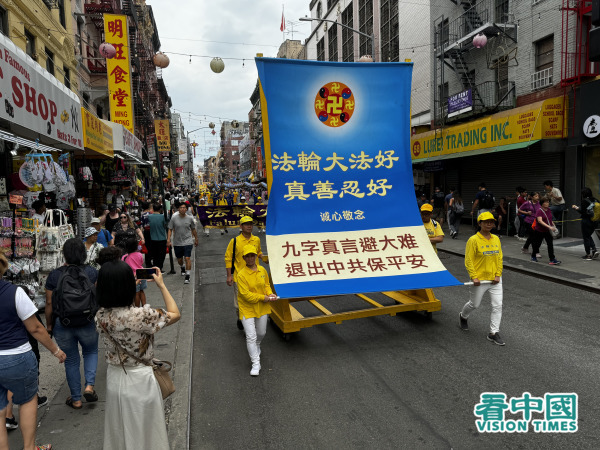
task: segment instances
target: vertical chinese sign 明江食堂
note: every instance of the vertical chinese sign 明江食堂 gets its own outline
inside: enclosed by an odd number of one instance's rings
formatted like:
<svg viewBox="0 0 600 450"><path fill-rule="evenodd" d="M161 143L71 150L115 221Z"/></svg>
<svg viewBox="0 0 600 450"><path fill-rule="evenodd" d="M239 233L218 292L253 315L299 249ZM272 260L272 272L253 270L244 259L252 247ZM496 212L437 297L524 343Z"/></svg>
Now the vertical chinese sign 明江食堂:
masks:
<svg viewBox="0 0 600 450"><path fill-rule="evenodd" d="M272 278L279 296L285 298L427 288L458 284L439 260L429 240L417 207L414 191L410 153L410 103L412 63L330 63L257 58L262 104L264 148L270 189L267 222L267 243Z"/></svg>
<svg viewBox="0 0 600 450"><path fill-rule="evenodd" d="M130 57L128 33L127 16L123 15L104 14L104 30L106 42L114 46L116 50L116 55L112 58L107 60L107 72L111 121L122 125L133 134L134 132L134 122L131 77Z"/></svg>

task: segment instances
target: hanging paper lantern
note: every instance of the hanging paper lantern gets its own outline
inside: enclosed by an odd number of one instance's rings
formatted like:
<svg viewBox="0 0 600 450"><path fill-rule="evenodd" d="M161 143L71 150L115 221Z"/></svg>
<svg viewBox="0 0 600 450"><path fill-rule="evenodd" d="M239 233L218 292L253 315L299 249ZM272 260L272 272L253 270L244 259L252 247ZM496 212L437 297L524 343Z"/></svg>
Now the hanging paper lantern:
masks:
<svg viewBox="0 0 600 450"><path fill-rule="evenodd" d="M211 70L215 73L220 73L224 71L225 65L221 58L217 57L216 57L211 60L210 65Z"/></svg>
<svg viewBox="0 0 600 450"><path fill-rule="evenodd" d="M373 62L373 59L371 55L364 55L360 57L359 62Z"/></svg>
<svg viewBox="0 0 600 450"><path fill-rule="evenodd" d="M116 50L115 48L112 44L105 42L101 44L100 43L99 50L100 54L104 57L108 59L113 59L116 55Z"/></svg>
<svg viewBox="0 0 600 450"><path fill-rule="evenodd" d="M485 46L487 42L487 37L483 34L480 33L474 37L472 42L474 47L479 48L481 48Z"/></svg>
<svg viewBox="0 0 600 450"><path fill-rule="evenodd" d="M169 67L168 66L170 62L168 56L161 52L157 52L153 57L153 61L156 67L163 68Z"/></svg>

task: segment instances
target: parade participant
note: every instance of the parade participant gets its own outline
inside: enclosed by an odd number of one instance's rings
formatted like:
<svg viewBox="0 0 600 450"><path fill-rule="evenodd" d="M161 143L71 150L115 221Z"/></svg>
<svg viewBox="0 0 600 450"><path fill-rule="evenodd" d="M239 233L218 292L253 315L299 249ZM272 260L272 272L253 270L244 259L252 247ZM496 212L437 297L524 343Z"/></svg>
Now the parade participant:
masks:
<svg viewBox="0 0 600 450"><path fill-rule="evenodd" d="M178 212L172 216L168 226L167 242L166 243L167 247L170 247L172 242L175 255L181 268L181 275L185 277L184 284L190 284L191 266L191 257L193 246L198 246L198 240L193 217L187 215L187 204L181 203L178 208Z"/></svg>
<svg viewBox="0 0 600 450"><path fill-rule="evenodd" d="M16 429L19 425L8 409L9 402L19 405L19 417L24 449L48 450L53 447L49 444L35 446L37 424L38 394L38 365L27 336L29 333L63 363L66 356L59 346L53 342L41 322L35 317L37 309L23 289L0 279L0 422L7 425L0 427L0 448L8 449L7 429ZM0 278L6 273L9 264L4 254L0 252Z"/></svg>
<svg viewBox="0 0 600 450"><path fill-rule="evenodd" d="M218 197L216 201L216 206L228 206L227 200L224 197L224 196L223 192L221 192ZM221 229L221 235L228 232L227 226L225 224L220 227Z"/></svg>
<svg viewBox="0 0 600 450"><path fill-rule="evenodd" d="M135 276L136 270L144 267L144 258L141 252L138 251L137 241L134 239L129 239L126 243L126 248L127 254L122 256L121 260L130 266ZM146 302L145 288L147 290L147 282L144 278L140 280L136 279L136 286L135 307L145 306Z"/></svg>
<svg viewBox="0 0 600 450"><path fill-rule="evenodd" d="M443 243L444 235L441 225L431 218L433 209L432 205L428 203L421 205L421 216L423 223L428 235L430 241L436 253L437 253L436 243Z"/></svg>
<svg viewBox="0 0 600 450"><path fill-rule="evenodd" d="M537 211L534 224L532 244L532 253L531 262L538 262L540 248L543 240L546 242L550 261L549 260L549 265L560 265L562 261L558 261L555 257L553 245L553 237L550 231L556 231L557 229L553 222L552 212L550 209L550 199L547 197L543 197L540 201L541 208Z"/></svg>
<svg viewBox="0 0 600 450"><path fill-rule="evenodd" d="M169 449L162 396L159 385L153 373L152 362L154 355L154 335L160 330L177 322L180 318L180 313L174 300L165 285L160 271L153 275L154 281L161 292L166 309L154 309L148 305L141 307L134 307L135 289L135 279L131 268L122 261L105 262L99 272L97 287L97 297L100 308L95 317L96 328L102 335L106 350L107 372L104 432L104 449Z"/></svg>
<svg viewBox="0 0 600 450"><path fill-rule="evenodd" d="M599 201L593 197L591 189L584 187L581 192L581 198L582 198L580 206L572 205L572 208L581 215L581 227L585 252L587 253L581 259L588 261L588 260L597 259L600 254L597 250L592 236L597 226L597 222L592 221L593 213L593 206L591 206L592 210L592 215L590 215L589 207Z"/></svg>
<svg viewBox="0 0 600 450"><path fill-rule="evenodd" d="M96 262L99 253L104 246L97 242L98 236L98 230L93 227L89 227L84 231L85 242L84 242L86 249L87 255L85 263L98 270L101 266Z"/></svg>
<svg viewBox="0 0 600 450"><path fill-rule="evenodd" d="M258 376L261 368L260 363L260 356L261 352L260 345L266 333L267 318L271 311L269 302L276 301L277 297L272 291L269 280L269 276L264 268L258 265L256 261L259 250L252 245L246 245L243 249L242 254L245 265L241 267L237 275L239 315L246 337L246 343L252 365L250 373L251 376Z"/></svg>
<svg viewBox="0 0 600 450"><path fill-rule="evenodd" d="M114 241L111 233L101 227L101 218L92 218L91 222L91 226L95 228L98 232L97 242L103 246L103 247L107 247L113 245Z"/></svg>
<svg viewBox="0 0 600 450"><path fill-rule="evenodd" d="M107 230L112 233L114 225L120 221L119 216L120 218L120 209L118 209L116 204L112 204L108 207L109 213L105 217L104 225Z"/></svg>
<svg viewBox="0 0 600 450"><path fill-rule="evenodd" d="M252 234L253 226L253 219L248 216L243 216L240 220L240 225L241 233L237 236L231 239L225 253L225 263L227 274L227 284L234 287L234 307L236 311L238 329L242 330L243 328L239 315L238 308L238 300L237 273L245 264L243 257L243 250L247 245L251 245L255 247L258 255L267 264L268 258L262 254L261 248L260 239Z"/></svg>
<svg viewBox="0 0 600 450"><path fill-rule="evenodd" d="M91 310L95 305L93 286L97 278L97 270L90 266L84 264L86 259L86 250L82 241L77 238L71 238L66 241L63 247L63 253L66 265L54 270L49 274L45 285L46 299L45 314L47 331L54 334L56 341L66 354L65 369L67 382L71 394L66 400L66 405L74 409L82 409L81 394L81 381L79 347L81 347L84 365L85 384L84 397L88 403L99 400L94 388L98 358L98 337L93 322L85 321L85 325L71 326L70 320L61 318L59 312L67 309L64 298L69 296L69 303L73 300L71 294L61 282L65 277L69 276L69 287L78 289L78 293L87 284L91 285L90 290L82 293L87 301L87 304ZM78 281L87 278L87 280L73 287L76 275ZM62 284L63 290L58 288Z"/></svg>
<svg viewBox="0 0 600 450"><path fill-rule="evenodd" d="M166 255L167 229L168 223L164 216L162 205L157 203L153 207L153 214L148 216L148 221L150 228L150 234L151 240L148 249L148 253L150 256L150 267L158 267L164 274L163 266Z"/></svg>
<svg viewBox="0 0 600 450"><path fill-rule="evenodd" d="M484 212L478 216L477 220L481 230L467 240L465 252L465 266L473 285L470 289L470 299L459 314L459 325L462 330L469 331L468 318L472 312L480 306L483 295L488 291L490 295L492 308L489 332L486 339L500 346L506 345L499 334L499 330L502 314L503 289L502 284L503 256L499 237L491 233L496 223L494 216L489 212ZM491 281L491 284L481 284L481 281Z"/></svg>
<svg viewBox="0 0 600 450"><path fill-rule="evenodd" d="M126 213L121 213L120 218L120 222L113 226L112 235L114 239L114 245L120 248L125 253L125 249L126 241L131 238L137 238L140 244L141 245L145 243L141 229L134 224L130 216Z"/></svg>

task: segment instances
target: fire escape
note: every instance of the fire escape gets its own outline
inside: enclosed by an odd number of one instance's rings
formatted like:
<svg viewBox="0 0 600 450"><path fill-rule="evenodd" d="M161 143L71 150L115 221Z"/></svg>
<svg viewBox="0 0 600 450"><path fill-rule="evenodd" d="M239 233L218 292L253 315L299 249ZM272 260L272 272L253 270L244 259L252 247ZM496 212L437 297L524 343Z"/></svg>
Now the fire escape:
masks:
<svg viewBox="0 0 600 450"><path fill-rule="evenodd" d="M458 5L463 13L453 21L443 15L434 21L434 123L436 128L442 127L449 122L461 120L512 108L516 97L514 83L507 80L507 66L497 70L506 70L504 81L487 82L475 84L475 69L468 62L474 58L472 52L477 49L472 45L473 38L479 34L486 35L489 44L500 37L516 45L516 33L517 27L513 15L509 13L507 0L458 0ZM448 119L448 96L471 90L472 110L470 114ZM457 92L448 92L448 79L445 73L448 69L454 73L461 85L461 90ZM449 0L456 4L457 0Z"/></svg>
<svg viewBox="0 0 600 450"><path fill-rule="evenodd" d="M592 0L563 0L562 9L561 63L561 85L564 89L564 96L572 89L572 99L569 103L568 119L570 120L568 135L573 135L575 123L575 114L577 102L577 90L572 88L579 84L587 79L600 75L600 62L589 62L589 34L591 27L591 18Z"/></svg>

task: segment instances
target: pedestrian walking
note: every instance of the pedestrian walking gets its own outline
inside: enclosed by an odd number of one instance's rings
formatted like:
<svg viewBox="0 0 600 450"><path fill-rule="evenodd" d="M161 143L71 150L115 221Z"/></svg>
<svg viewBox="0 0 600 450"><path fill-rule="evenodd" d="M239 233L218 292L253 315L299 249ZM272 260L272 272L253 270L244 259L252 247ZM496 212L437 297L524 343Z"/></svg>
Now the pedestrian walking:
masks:
<svg viewBox="0 0 600 450"><path fill-rule="evenodd" d="M480 306L484 294L489 291L492 309L491 313L489 331L486 339L503 347L505 343L500 336L499 331L502 314L503 291L502 284L503 256L499 237L491 233L496 223L494 216L489 212L484 212L478 216L477 221L481 229L467 241L465 252L465 266L473 285L470 289L470 299L459 314L459 325L462 330L469 331L468 319L472 312ZM490 284L481 284L481 281L490 281Z"/></svg>
<svg viewBox="0 0 600 450"><path fill-rule="evenodd" d="M242 323L246 338L246 343L252 366L250 376L258 376L261 368L260 361L261 350L260 345L266 333L267 320L271 310L270 302L277 300L277 296L272 291L266 270L257 264L258 249L252 245L245 245L242 253L245 264L239 271L237 276L239 315L239 319Z"/></svg>
<svg viewBox="0 0 600 450"><path fill-rule="evenodd" d="M177 322L181 316L175 301L165 286L162 275L158 269L153 278L162 295L166 309L155 309L147 305L143 307L134 307L134 300L136 291L134 274L129 266L121 261L110 261L105 263L99 271L97 289L99 309L95 317L96 328L103 336L107 366L106 396L104 430L104 450L125 449L148 449L167 450L169 446L165 421L163 400L159 385L153 373L154 335L160 330Z"/></svg>
<svg viewBox="0 0 600 450"><path fill-rule="evenodd" d="M531 258L531 262L538 262L540 248L542 241L546 241L549 257L549 265L560 265L562 261L556 260L554 252L552 231L556 232L558 231L553 222L552 212L550 208L550 199L547 197L543 197L540 201L541 208L537 212L533 227L533 233L532 250L533 254Z"/></svg>
<svg viewBox="0 0 600 450"><path fill-rule="evenodd" d="M572 209L578 212L581 216L581 228L583 239L584 247L586 254L581 258L587 261L598 258L600 254L597 250L592 236L599 222L593 220L595 216L594 206L599 202L592 194L592 190L585 186L580 193L582 198L580 206L572 205Z"/></svg>
<svg viewBox="0 0 600 450"><path fill-rule="evenodd" d="M150 242L147 246L150 257L150 267L158 267L162 273L164 273L163 266L166 255L167 241L167 231L168 223L163 213L163 206L157 203L153 207L153 213L148 216L148 221L150 229Z"/></svg>
<svg viewBox="0 0 600 450"><path fill-rule="evenodd" d="M97 277L97 270L90 266L84 264L87 256L84 243L75 237L66 241L63 247L63 253L66 265L51 272L46 281L46 304L45 308L46 324L49 335L53 334L56 341L66 354L65 366L66 378L71 394L66 400L66 405L74 409L82 409L82 401L79 347L81 347L84 368L85 388L83 395L87 402L94 402L99 399L94 389L98 358L98 338L93 321L97 309L95 284Z"/></svg>
<svg viewBox="0 0 600 450"><path fill-rule="evenodd" d="M260 239L252 234L253 228L253 219L248 216L243 216L240 220L240 225L241 233L237 236L231 239L227 247L225 254L225 265L227 273L227 279L226 281L229 286L233 286L234 304L237 320L238 329L243 330L243 325L239 318L238 297L238 290L237 281L238 271L245 266L245 262L243 258L243 249L248 245L253 246L257 251L257 255L267 264L268 258L262 254L261 248Z"/></svg>
<svg viewBox="0 0 600 450"><path fill-rule="evenodd" d="M524 233L527 237L526 241L521 250L522 253L529 254L529 247L533 242L534 236L532 227L540 207L540 194L537 192L533 192L527 202L523 203L519 209L519 213L523 215L524 219ZM533 256L537 257L541 257L539 253L534 253Z"/></svg>
<svg viewBox="0 0 600 450"><path fill-rule="evenodd" d="M193 217L187 215L187 204L181 203L178 208L178 213L173 215L168 225L167 243L167 247L173 246L176 257L181 268L181 275L185 277L184 284L190 284L191 266L191 256L193 247L198 245L198 240Z"/></svg>
<svg viewBox="0 0 600 450"><path fill-rule="evenodd" d="M19 419L24 449L48 450L52 448L51 444L35 445L37 425L38 395L38 363L28 339L28 333L48 349L62 364L67 356L52 340L42 323L36 317L37 309L23 289L0 279L0 419L5 426L0 426L0 448L8 449L8 440L7 431L20 427L12 413L12 403L19 405ZM0 252L0 278L8 271L9 264L4 254Z"/></svg>
<svg viewBox="0 0 600 450"><path fill-rule="evenodd" d="M449 200L449 225L451 232L451 238L456 239L459 231L460 225L464 211L464 204L461 196L457 191L453 191L453 196Z"/></svg>
<svg viewBox="0 0 600 450"><path fill-rule="evenodd" d="M130 266L135 276L137 269L142 269L144 266L144 258L141 252L138 251L137 241L134 239L129 239L126 244L126 249L127 253L121 257L123 262ZM145 289L147 289L147 281L144 279L136 279L136 294L134 303L136 307L144 306L146 303Z"/></svg>
<svg viewBox="0 0 600 450"><path fill-rule="evenodd" d="M436 244L443 242L444 234L441 225L431 218L433 209L433 205L426 203L421 208L421 217L430 241L436 253L437 251Z"/></svg>

